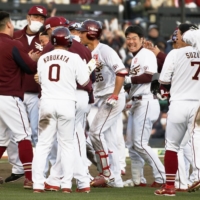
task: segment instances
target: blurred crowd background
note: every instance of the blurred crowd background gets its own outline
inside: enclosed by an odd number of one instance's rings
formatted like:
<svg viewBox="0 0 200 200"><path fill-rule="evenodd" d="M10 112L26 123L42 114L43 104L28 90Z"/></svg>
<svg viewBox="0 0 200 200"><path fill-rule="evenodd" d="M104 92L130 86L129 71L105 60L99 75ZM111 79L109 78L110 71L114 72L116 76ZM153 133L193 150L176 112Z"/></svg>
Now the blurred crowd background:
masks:
<svg viewBox="0 0 200 200"><path fill-rule="evenodd" d="M172 48L171 43L166 43L173 31L181 20L181 6L187 9L185 19L186 21L196 23L200 22L200 0L123 0L0 0L0 10L4 9L3 5L8 4L13 5L14 9L10 10L13 14L13 18L15 19L16 29L21 27L26 23L26 19L21 12L27 13L26 10L19 9L25 4L37 4L43 4L48 8L49 16L63 16L71 20L79 22L87 18L95 18L102 22L103 26L103 34L100 42L107 44L115 50L119 55L128 69L130 66L132 55L128 51L125 44L125 39L124 32L127 27L134 24L138 24L144 28L146 35L146 39L152 41L153 44L158 46L161 51L167 54ZM164 139L167 113L168 109L168 102L164 101L160 101L161 111L160 116L153 128L150 142L152 147L164 147ZM124 124L124 135L126 134L127 112L125 109L123 118ZM73 7L73 4L79 4L81 10L78 10L78 7ZM104 6L110 6L110 11ZM72 11L74 15L69 15ZM118 9L111 10L116 7ZM60 4L63 7L59 7ZM73 11L74 8L77 11Z"/></svg>

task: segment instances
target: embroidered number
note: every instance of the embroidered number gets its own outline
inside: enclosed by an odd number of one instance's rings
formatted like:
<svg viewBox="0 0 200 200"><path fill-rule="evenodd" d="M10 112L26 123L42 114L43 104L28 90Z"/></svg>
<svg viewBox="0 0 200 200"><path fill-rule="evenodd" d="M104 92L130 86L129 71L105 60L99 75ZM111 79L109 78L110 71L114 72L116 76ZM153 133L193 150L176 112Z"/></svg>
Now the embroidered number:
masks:
<svg viewBox="0 0 200 200"><path fill-rule="evenodd" d="M199 80L199 76L198 78L200 71L200 62L191 62L191 66L192 66L198 65L198 68L196 72L192 78L194 80Z"/></svg>
<svg viewBox="0 0 200 200"><path fill-rule="evenodd" d="M98 73L100 74L96 74L96 82L99 82L104 80L102 74L103 73Z"/></svg>
<svg viewBox="0 0 200 200"><path fill-rule="evenodd" d="M54 64L50 66L49 69L49 80L51 81L55 81L55 82L59 81L60 77L60 65L56 64Z"/></svg>

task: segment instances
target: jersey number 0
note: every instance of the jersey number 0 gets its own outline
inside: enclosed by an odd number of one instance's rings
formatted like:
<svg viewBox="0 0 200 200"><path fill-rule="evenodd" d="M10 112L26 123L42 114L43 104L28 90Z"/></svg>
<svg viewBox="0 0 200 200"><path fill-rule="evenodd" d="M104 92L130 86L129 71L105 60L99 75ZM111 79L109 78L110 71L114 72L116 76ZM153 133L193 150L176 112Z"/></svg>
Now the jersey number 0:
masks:
<svg viewBox="0 0 200 200"><path fill-rule="evenodd" d="M51 81L55 81L55 82L59 81L60 77L60 65L56 64L52 64L49 68L49 80Z"/></svg>

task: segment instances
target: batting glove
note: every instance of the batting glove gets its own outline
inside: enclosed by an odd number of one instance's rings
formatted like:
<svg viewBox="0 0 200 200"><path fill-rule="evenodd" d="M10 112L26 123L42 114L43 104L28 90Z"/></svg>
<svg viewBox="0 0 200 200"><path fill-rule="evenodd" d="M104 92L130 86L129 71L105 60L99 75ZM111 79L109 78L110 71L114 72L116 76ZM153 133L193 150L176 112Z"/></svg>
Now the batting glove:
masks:
<svg viewBox="0 0 200 200"><path fill-rule="evenodd" d="M169 92L168 91L160 90L160 93L157 93L157 95L158 99L163 100L167 100L169 97Z"/></svg>
<svg viewBox="0 0 200 200"><path fill-rule="evenodd" d="M106 104L113 107L117 104L118 96L113 94L106 100Z"/></svg>
<svg viewBox="0 0 200 200"><path fill-rule="evenodd" d="M131 82L131 77L127 76L125 76L124 85L132 83Z"/></svg>

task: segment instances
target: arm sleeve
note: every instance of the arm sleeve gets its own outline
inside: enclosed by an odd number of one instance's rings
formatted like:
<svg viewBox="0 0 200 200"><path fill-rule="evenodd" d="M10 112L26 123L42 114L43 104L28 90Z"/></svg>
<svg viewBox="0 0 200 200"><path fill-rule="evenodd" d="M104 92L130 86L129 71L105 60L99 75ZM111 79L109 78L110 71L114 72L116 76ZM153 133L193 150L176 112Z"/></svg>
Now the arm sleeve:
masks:
<svg viewBox="0 0 200 200"><path fill-rule="evenodd" d="M145 73L138 76L135 76L131 77L131 80L132 84L137 84L150 83L152 79L153 74L152 76L152 74L147 74Z"/></svg>
<svg viewBox="0 0 200 200"><path fill-rule="evenodd" d="M26 73L28 74L32 74L36 73L37 69L37 62L35 62L29 57L28 53L24 51L22 47L19 45L17 45L13 47L12 51L12 55L14 60L21 69L22 70Z"/></svg>
<svg viewBox="0 0 200 200"><path fill-rule="evenodd" d="M110 69L114 71L116 75L123 76L127 75L128 74L127 70L124 65L122 61L118 55L113 49L109 48L110 49L105 49L105 51L103 51L103 53L102 57L104 58L104 62L107 63L108 67L110 67Z"/></svg>
<svg viewBox="0 0 200 200"><path fill-rule="evenodd" d="M77 82L82 86L85 86L89 83L90 79L88 72L88 70L87 66L78 54L76 57L73 58L76 58L76 66L75 64L76 68L75 67L76 78Z"/></svg>
<svg viewBox="0 0 200 200"><path fill-rule="evenodd" d="M165 59L167 55L165 53L161 52L159 52L157 56L158 72L159 73L160 73L162 69Z"/></svg>
<svg viewBox="0 0 200 200"><path fill-rule="evenodd" d="M172 77L175 67L176 59L177 49L173 49L175 50L170 51L165 60L161 73L159 78L159 82L162 84L167 85L171 83Z"/></svg>

